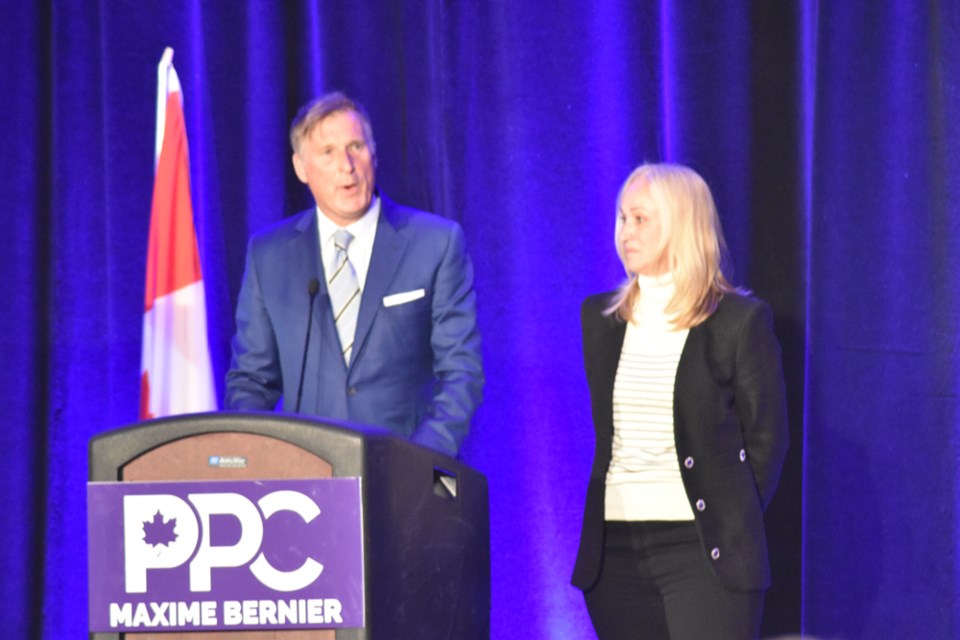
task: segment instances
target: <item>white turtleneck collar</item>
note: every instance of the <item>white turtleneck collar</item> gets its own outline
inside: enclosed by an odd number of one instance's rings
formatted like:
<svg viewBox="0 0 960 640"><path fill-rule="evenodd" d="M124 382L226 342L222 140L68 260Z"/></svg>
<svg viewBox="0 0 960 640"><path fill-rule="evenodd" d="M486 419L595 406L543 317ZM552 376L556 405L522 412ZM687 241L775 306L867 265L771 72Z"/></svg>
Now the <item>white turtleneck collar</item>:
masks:
<svg viewBox="0 0 960 640"><path fill-rule="evenodd" d="M664 309L675 294L676 289L672 274L668 273L655 276L637 275L637 285L640 291L640 295L637 302L639 307L645 309Z"/></svg>

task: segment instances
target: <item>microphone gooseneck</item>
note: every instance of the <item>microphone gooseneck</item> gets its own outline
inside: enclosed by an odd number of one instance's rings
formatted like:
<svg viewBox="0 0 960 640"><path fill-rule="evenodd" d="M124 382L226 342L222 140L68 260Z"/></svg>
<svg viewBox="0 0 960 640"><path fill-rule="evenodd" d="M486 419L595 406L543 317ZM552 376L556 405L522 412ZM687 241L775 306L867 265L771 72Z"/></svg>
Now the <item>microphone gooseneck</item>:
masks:
<svg viewBox="0 0 960 640"><path fill-rule="evenodd" d="M308 285L309 303L307 319L307 327L299 382L295 409L295 413L299 413L301 403L308 352L312 326L313 304L319 290L319 280L314 277L309 281Z"/></svg>

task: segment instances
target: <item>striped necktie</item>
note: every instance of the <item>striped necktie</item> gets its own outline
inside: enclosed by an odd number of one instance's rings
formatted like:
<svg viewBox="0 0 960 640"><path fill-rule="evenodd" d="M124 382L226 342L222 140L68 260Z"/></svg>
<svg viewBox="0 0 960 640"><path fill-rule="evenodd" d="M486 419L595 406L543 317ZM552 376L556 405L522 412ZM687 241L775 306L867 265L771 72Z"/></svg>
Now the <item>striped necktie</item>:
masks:
<svg viewBox="0 0 960 640"><path fill-rule="evenodd" d="M356 272L347 255L347 249L354 236L344 229L339 229L334 235L335 252L333 273L329 279L328 286L337 330L339 337L345 363L349 365L360 304L360 290Z"/></svg>

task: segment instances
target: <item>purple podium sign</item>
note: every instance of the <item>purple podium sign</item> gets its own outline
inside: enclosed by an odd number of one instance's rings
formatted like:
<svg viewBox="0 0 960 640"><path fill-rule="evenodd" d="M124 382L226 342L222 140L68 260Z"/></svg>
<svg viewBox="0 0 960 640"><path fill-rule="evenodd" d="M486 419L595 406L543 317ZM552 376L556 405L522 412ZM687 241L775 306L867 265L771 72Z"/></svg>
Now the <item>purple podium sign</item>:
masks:
<svg viewBox="0 0 960 640"><path fill-rule="evenodd" d="M333 478L327 479L183 482L88 482L90 632L336 628L364 626L363 546L360 478Z"/></svg>

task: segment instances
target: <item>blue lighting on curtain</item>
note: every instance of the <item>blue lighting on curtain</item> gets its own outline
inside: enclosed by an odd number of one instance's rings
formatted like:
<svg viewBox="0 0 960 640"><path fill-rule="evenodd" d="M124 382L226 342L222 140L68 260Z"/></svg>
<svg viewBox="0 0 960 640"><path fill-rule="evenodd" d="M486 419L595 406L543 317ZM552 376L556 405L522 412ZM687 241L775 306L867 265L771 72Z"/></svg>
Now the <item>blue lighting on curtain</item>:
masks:
<svg viewBox="0 0 960 640"><path fill-rule="evenodd" d="M663 160L669 162L678 162L677 143L678 132L674 119L674 111L677 107L676 100L676 92L673 86L677 72L674 63L674 50L671 46L671 9L674 3L672 0L660 0L660 11L659 15L660 27L661 81L662 85L661 94L663 149Z"/></svg>
<svg viewBox="0 0 960 640"><path fill-rule="evenodd" d="M813 230L812 226L814 151L816 101L818 1L803 3L801 17L801 31L802 53L800 64L803 102L802 119L803 217L805 269L805 299L810 300L813 293L811 286L813 257L810 250L813 245ZM804 354L804 379L803 414L804 418L809 414L809 390L811 386L811 367L809 347ZM809 346L813 340L809 330L811 326L810 304L805 306L804 326L805 330L804 342ZM802 469L804 476L810 463L806 429L804 429ZM803 484L801 512L803 522L807 519L807 487ZM801 533L802 554L801 563L806 555L807 537L805 528ZM808 587L807 572L801 571L801 593L805 593ZM801 620L807 619L804 614L805 600L801 598Z"/></svg>
<svg viewBox="0 0 960 640"><path fill-rule="evenodd" d="M615 287L624 273L613 252L614 202L619 185L636 163L666 159L692 164L713 187L736 265L735 279L772 303L784 350L795 442L781 489L768 514L775 571L767 605L766 636L801 631L825 637L958 637L960 557L957 552L958 342L960 251L960 3L726 3L721 8L677 0L639 3L617 0L587 6L385 0L379 3L215 3L186 0L176 3L99 3L93 12L72 3L4 3L0 10L6 65L0 84L6 151L0 155L0 194L6 238L0 266L12 287L0 319L0 351L7 394L0 438L8 497L0 605L6 635L54 640L86 636L85 512L86 448L90 436L133 422L137 414L145 252L152 185L156 65L165 46L172 46L185 93L194 203L207 289L212 355L219 386L228 360L234 306L250 234L311 204L291 169L287 129L298 105L324 90L343 89L367 104L377 133L380 186L393 198L461 221L474 262L488 386L463 457L490 481L493 582L492 638L590 638L591 632L580 594L569 583L593 442L580 350L579 303L586 295Z"/></svg>

